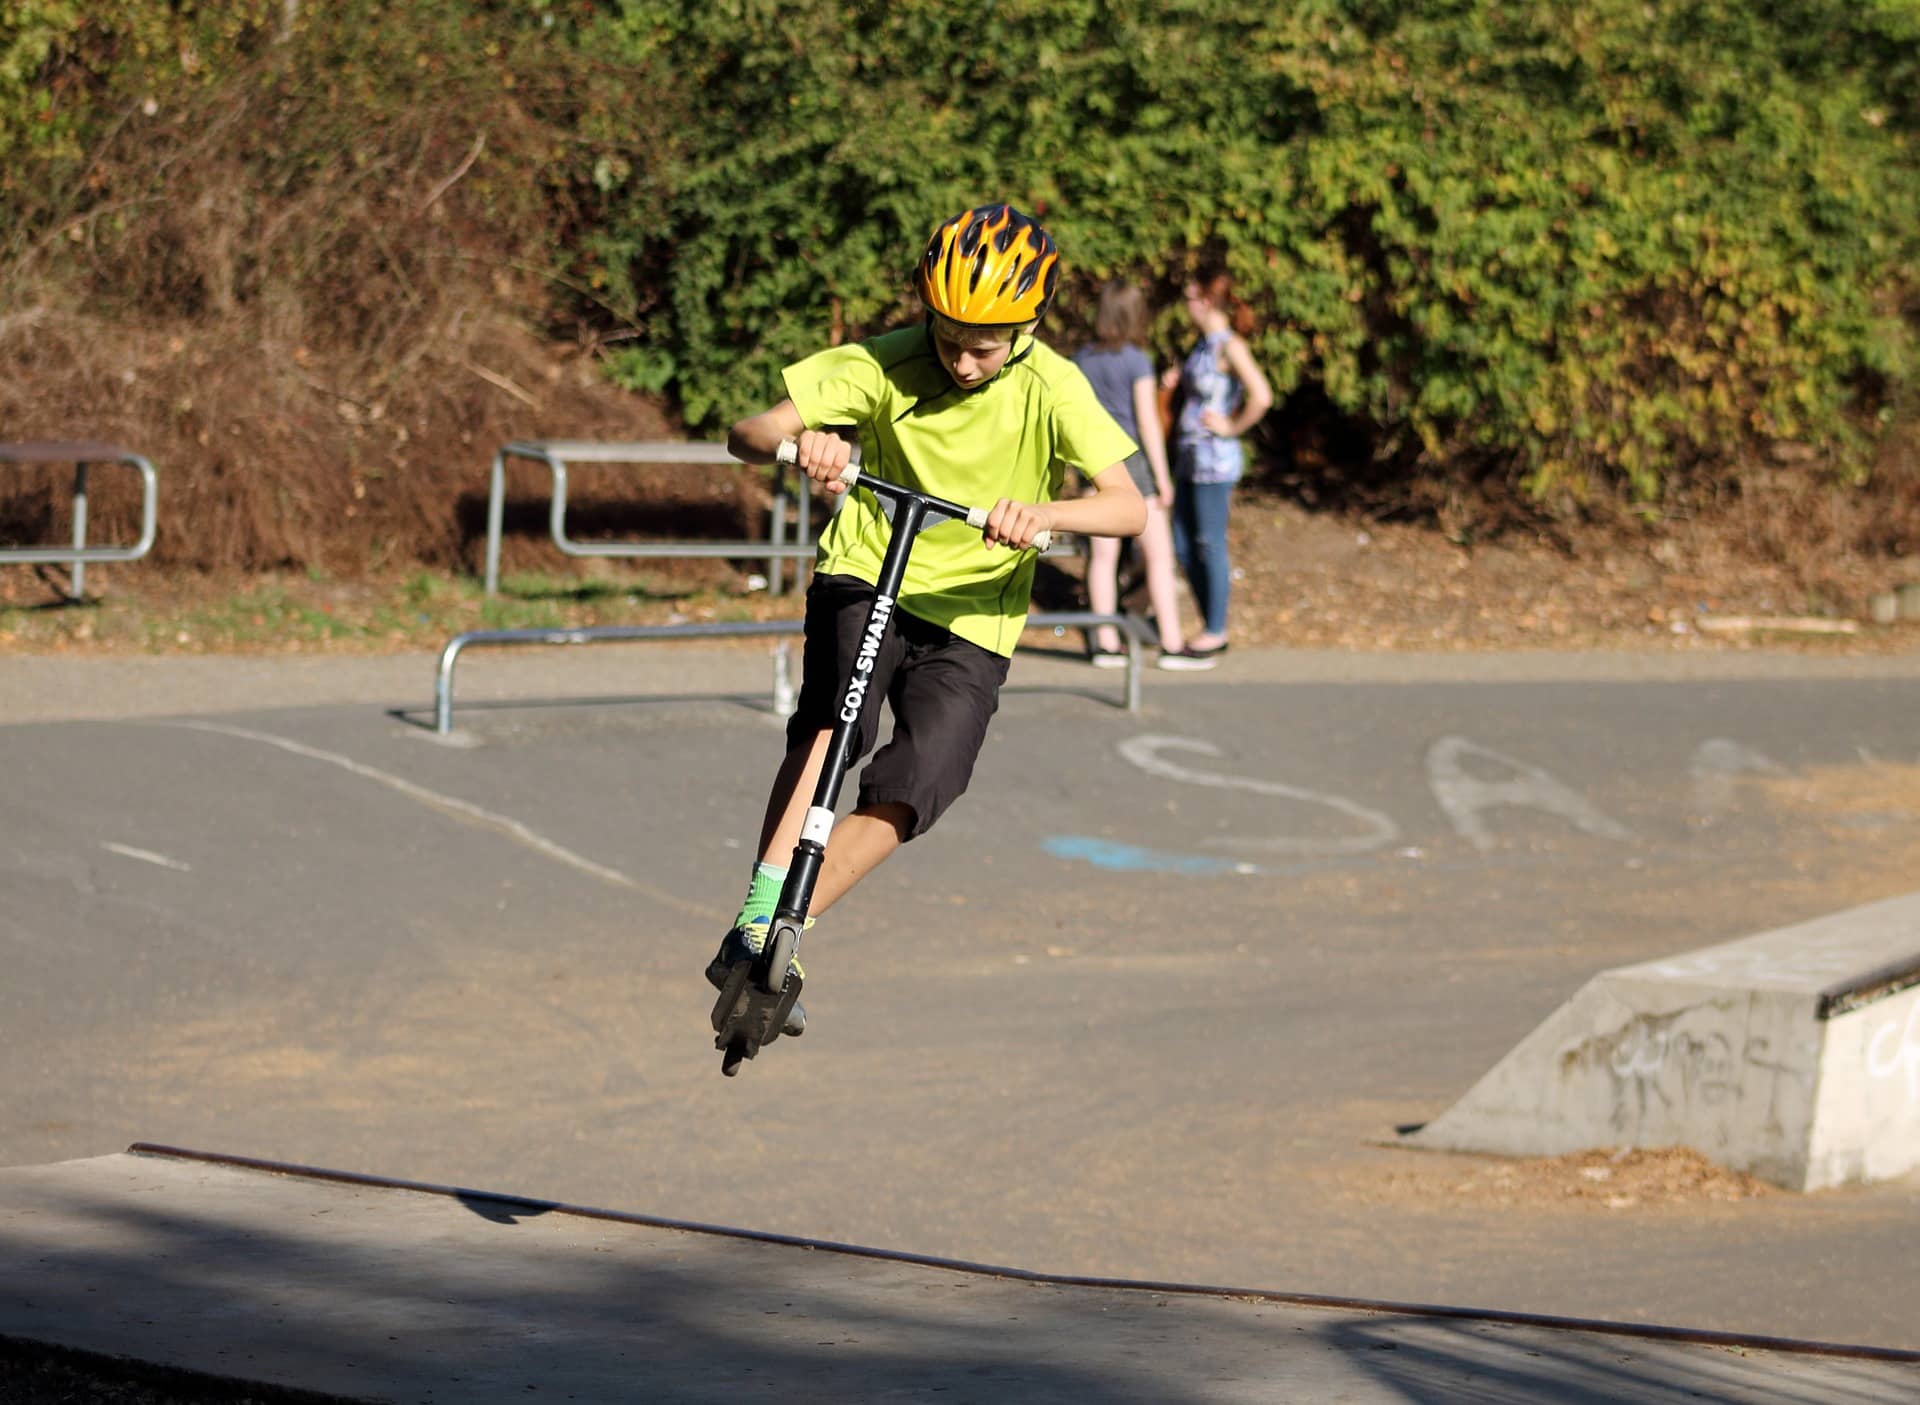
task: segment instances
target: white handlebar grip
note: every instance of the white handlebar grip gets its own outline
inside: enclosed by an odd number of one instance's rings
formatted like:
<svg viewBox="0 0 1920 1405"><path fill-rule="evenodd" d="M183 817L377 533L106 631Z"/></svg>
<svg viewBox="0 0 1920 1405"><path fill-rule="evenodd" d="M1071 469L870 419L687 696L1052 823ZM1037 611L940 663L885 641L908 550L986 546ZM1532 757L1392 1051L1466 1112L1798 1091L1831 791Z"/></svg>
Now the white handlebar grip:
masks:
<svg viewBox="0 0 1920 1405"><path fill-rule="evenodd" d="M968 511L966 518L968 525L976 529L984 529L990 514L990 508L973 508ZM1048 550L1052 542L1053 534L1051 530L1043 530L1035 535L1029 548L1037 553L1043 553Z"/></svg>
<svg viewBox="0 0 1920 1405"><path fill-rule="evenodd" d="M776 449L776 462L783 466L796 466L798 458L798 448L797 439L782 439ZM840 475L840 481L851 488L860 476L860 446L852 443L850 462Z"/></svg>

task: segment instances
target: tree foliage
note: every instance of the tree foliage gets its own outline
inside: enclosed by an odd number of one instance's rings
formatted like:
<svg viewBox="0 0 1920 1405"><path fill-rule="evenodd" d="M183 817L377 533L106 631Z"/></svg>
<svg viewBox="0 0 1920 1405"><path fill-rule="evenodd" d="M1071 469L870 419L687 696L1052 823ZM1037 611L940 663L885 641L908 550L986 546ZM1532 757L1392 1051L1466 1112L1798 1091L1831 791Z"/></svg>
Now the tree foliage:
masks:
<svg viewBox="0 0 1920 1405"><path fill-rule="evenodd" d="M1007 197L1044 214L1075 272L1063 305L1086 304L1094 280L1116 273L1168 285L1202 254L1223 255L1257 314L1256 349L1282 391L1311 382L1380 438L1442 467L1495 461L1542 493L1614 480L1653 500L1669 475L1722 466L1757 441L1814 440L1848 465L1913 355L1902 300L1911 295L1919 198L1913 159L1917 11L1909 4L1774 3L1395 4L1318 0L1287 7L1023 0L958 7L921 0L826 5L740 0L697 9L632 0L601 32L626 55L665 66L715 104L666 177L668 224L627 244L650 289L645 346L696 421L713 421L768 395L775 366L833 331L861 332L910 312L901 275L928 226L955 207Z"/></svg>
<svg viewBox="0 0 1920 1405"><path fill-rule="evenodd" d="M1255 350L1281 392L1310 387L1370 430L1384 457L1439 472L1504 473L1536 494L1578 497L1603 486L1651 503L1687 475L1723 473L1757 448L1805 443L1837 473L1858 475L1911 377L1920 202L1920 7L1911 0L1402 0L1311 0L1270 8L1208 0L621 0L303 7L290 31L280 0L153 6L134 0L19 0L0 23L0 209L12 217L11 253L107 209L96 154L159 105L295 65L309 106L282 108L249 170L256 181L316 179L359 149L350 123L394 106L437 73L483 74L448 91L538 110L547 136L477 166L489 210L552 209L547 265L579 314L614 338L613 374L676 402L689 425L708 429L776 394L778 366L830 339L861 335L915 314L904 276L932 223L962 206L1004 197L1039 213L1061 242L1070 274L1050 330L1072 336L1100 278L1140 278L1160 294L1162 352L1182 337L1169 293L1199 258L1224 258L1256 316ZM447 108L446 121L487 130L501 111ZM365 83L362 102L338 101L350 80Z"/></svg>

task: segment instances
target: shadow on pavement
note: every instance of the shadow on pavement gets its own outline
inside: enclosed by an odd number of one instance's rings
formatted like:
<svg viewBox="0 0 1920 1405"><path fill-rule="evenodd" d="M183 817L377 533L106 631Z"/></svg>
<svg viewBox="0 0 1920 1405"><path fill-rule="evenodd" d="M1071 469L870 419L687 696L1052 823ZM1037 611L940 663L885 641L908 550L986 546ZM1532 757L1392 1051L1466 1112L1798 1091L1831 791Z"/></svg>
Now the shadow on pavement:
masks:
<svg viewBox="0 0 1920 1405"><path fill-rule="evenodd" d="M1046 1281L878 1254L651 1224L512 1196L277 1175L128 1155L8 1173L7 1215L0 1227L0 1342L31 1342L349 1398L490 1400L559 1394L574 1400L810 1398L1188 1402L1242 1400L1676 1402L1701 1399L1830 1405L1883 1400L1920 1377L1911 1362L1850 1359L1513 1322L1309 1305L1250 1295Z"/></svg>

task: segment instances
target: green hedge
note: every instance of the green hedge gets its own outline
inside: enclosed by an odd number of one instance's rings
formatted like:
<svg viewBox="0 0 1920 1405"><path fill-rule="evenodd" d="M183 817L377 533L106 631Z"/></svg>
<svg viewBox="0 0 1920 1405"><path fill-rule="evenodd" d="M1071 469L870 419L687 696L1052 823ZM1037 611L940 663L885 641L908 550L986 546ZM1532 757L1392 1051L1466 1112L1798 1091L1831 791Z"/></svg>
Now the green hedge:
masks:
<svg viewBox="0 0 1920 1405"><path fill-rule="evenodd" d="M1003 196L1044 213L1074 272L1060 300L1065 324L1113 272L1168 286L1196 256L1223 252L1260 318L1255 347L1282 391L1313 381L1384 444L1441 469L1504 467L1540 495L1612 482L1652 501L1672 475L1722 470L1765 441L1811 441L1838 471L1858 474L1894 383L1912 374L1911 298L1920 202L1915 162L1920 6L1901 3L1515 2L1229 4L1216 0L821 3L741 0L693 8L634 0L592 31L593 41L707 98L705 118L667 162L635 177L666 186L667 222L651 229L612 222L604 277L623 287L647 334L622 365L636 383L673 390L693 422L710 426L774 394L776 365L837 331L864 332L911 313L902 275L930 223L963 204ZM1183 331L1169 318L1159 332L1169 352Z"/></svg>
<svg viewBox="0 0 1920 1405"><path fill-rule="evenodd" d="M1587 0L1305 0L1280 8L1201 0L715 0L301 5L290 31L278 0L208 6L20 0L0 20L0 208L14 260L126 193L94 189L102 144L125 145L150 99L164 104L297 69L305 134L260 135L249 176L264 186L353 151L351 123L411 100L410 75L467 74L458 121L487 130L489 90L564 136L522 141L476 166L472 210L525 224L530 205L554 210L543 265L573 313L609 339L615 376L676 403L691 427L710 430L777 394L777 367L831 338L857 336L913 315L904 275L933 221L969 203L1005 197L1044 215L1071 270L1051 330L1072 337L1101 277L1141 278L1162 298L1161 353L1184 337L1170 292L1196 258L1224 255L1257 315L1256 350L1281 392L1310 385L1371 430L1383 456L1433 472L1504 473L1541 496L1620 488L1649 503L1690 475L1723 473L1778 440L1808 444L1840 476L1858 476L1914 368L1913 306L1920 220L1920 7L1911 0Z"/></svg>

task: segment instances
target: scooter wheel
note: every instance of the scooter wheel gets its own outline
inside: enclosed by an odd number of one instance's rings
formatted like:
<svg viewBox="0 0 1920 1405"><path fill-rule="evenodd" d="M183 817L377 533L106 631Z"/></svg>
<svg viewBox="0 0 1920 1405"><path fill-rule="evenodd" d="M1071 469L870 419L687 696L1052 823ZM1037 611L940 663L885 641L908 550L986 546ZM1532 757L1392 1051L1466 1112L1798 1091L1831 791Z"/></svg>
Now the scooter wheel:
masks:
<svg viewBox="0 0 1920 1405"><path fill-rule="evenodd" d="M769 994L778 995L784 992L790 975L790 966L797 941L791 928L779 928L774 934L767 953L766 978L762 987Z"/></svg>

